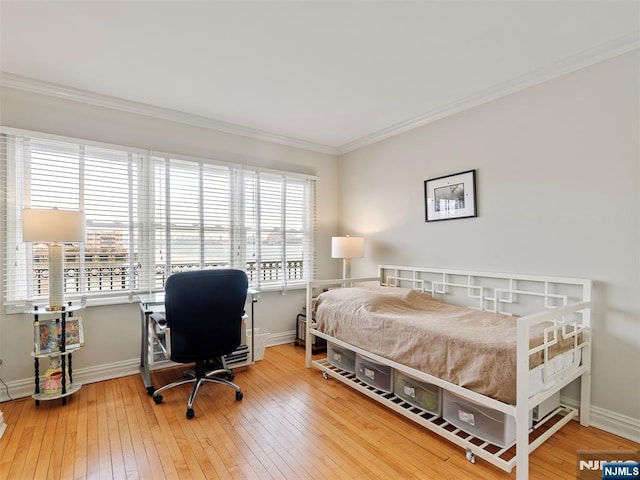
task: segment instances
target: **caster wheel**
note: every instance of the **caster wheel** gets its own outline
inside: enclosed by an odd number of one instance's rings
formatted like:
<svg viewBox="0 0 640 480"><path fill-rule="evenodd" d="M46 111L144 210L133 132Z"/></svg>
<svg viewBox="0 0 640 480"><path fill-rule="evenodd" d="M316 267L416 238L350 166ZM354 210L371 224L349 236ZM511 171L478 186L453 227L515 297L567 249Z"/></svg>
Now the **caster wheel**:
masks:
<svg viewBox="0 0 640 480"><path fill-rule="evenodd" d="M467 449L466 452L466 459L472 463L475 464L476 459L476 455L469 449Z"/></svg>
<svg viewBox="0 0 640 480"><path fill-rule="evenodd" d="M188 410L187 408L186 417L187 419L191 419L193 418L195 414L193 409L189 408Z"/></svg>
<svg viewBox="0 0 640 480"><path fill-rule="evenodd" d="M235 378L235 374L233 373L231 373L227 375L227 380L229 381L233 381Z"/></svg>
<svg viewBox="0 0 640 480"><path fill-rule="evenodd" d="M243 399L243 393L239 391L237 391L235 397L237 402L238 401L239 401Z"/></svg>
<svg viewBox="0 0 640 480"><path fill-rule="evenodd" d="M329 379L329 374L327 372L323 372L322 375L325 380L328 379Z"/></svg>
<svg viewBox="0 0 640 480"><path fill-rule="evenodd" d="M150 386L146 388L147 394L149 396L153 396L154 391L155 393L155 388L152 386Z"/></svg>
<svg viewBox="0 0 640 480"><path fill-rule="evenodd" d="M162 403L163 399L162 395L157 395L153 396L153 399L156 404L158 404Z"/></svg>

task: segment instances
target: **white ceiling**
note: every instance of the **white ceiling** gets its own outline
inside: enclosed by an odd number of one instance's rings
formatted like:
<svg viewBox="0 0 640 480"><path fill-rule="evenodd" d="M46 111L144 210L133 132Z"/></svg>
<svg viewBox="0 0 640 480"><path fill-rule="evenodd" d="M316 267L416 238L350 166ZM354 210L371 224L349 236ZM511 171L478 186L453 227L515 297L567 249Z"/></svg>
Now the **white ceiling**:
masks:
<svg viewBox="0 0 640 480"><path fill-rule="evenodd" d="M322 151L346 151L639 46L640 4L636 1L615 2L553 1L415 1L231 2L209 1L106 1L0 1L0 63L3 85L21 87L33 78L42 87L66 86L77 96L91 92L108 104L109 96L135 103L119 102L119 108L153 106L155 114L176 114L175 118L194 123L211 120L210 125L252 136L272 136L282 143L297 143Z"/></svg>

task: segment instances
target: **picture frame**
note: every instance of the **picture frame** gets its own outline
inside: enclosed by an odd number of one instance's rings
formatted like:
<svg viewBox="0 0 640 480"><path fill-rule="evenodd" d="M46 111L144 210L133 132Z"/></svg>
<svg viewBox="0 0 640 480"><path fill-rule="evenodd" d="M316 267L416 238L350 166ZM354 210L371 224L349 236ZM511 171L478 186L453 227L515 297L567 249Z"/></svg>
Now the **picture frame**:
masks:
<svg viewBox="0 0 640 480"><path fill-rule="evenodd" d="M45 319L34 322L34 353L37 355L43 355L56 353L60 351L61 320L59 319ZM78 317L69 317L65 319L65 328L66 332L65 345L65 350L77 349L84 345L84 335L83 331L82 318Z"/></svg>
<svg viewBox="0 0 640 480"><path fill-rule="evenodd" d="M476 194L476 169L426 180L424 182L425 214L425 221L428 222L473 217L477 217Z"/></svg>

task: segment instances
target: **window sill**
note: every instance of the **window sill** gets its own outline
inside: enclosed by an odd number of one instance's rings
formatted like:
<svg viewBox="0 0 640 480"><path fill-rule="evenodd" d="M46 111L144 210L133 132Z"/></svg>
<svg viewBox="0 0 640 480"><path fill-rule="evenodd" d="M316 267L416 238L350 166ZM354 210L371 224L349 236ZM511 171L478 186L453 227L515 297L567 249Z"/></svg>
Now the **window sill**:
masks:
<svg viewBox="0 0 640 480"><path fill-rule="evenodd" d="M137 296L141 293L136 293L129 295L106 296L96 297L89 297L84 299L84 303L79 297L72 298L68 298L67 301L71 301L74 305L81 304L86 308L110 306L137 303ZM259 293L268 293L277 292L282 295L286 295L288 291L296 291L306 289L306 281L288 285L285 290L281 285L262 285L259 289ZM6 314L22 314L29 310L33 305L37 305L41 306L45 305L44 301L35 301L20 303L6 304L4 309ZM253 285L251 288L255 288Z"/></svg>

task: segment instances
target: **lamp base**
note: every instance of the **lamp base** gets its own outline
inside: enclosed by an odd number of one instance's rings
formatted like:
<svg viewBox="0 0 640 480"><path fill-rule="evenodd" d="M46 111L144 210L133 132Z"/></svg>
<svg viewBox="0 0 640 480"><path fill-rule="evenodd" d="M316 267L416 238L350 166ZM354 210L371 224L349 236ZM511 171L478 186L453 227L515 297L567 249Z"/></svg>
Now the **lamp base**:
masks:
<svg viewBox="0 0 640 480"><path fill-rule="evenodd" d="M64 244L53 243L49 245L48 249L49 259L49 305L48 309L55 311L61 310L64 303Z"/></svg>
<svg viewBox="0 0 640 480"><path fill-rule="evenodd" d="M344 258L343 261L343 279L346 279L351 278L351 259L349 258Z"/></svg>
<svg viewBox="0 0 640 480"><path fill-rule="evenodd" d="M50 306L46 306L45 309L47 311L62 311L63 307L63 305L48 305Z"/></svg>

